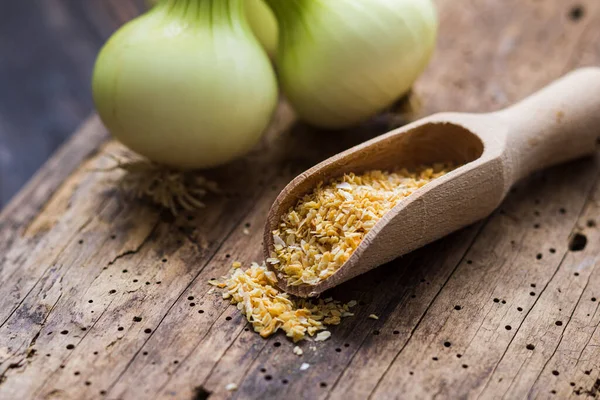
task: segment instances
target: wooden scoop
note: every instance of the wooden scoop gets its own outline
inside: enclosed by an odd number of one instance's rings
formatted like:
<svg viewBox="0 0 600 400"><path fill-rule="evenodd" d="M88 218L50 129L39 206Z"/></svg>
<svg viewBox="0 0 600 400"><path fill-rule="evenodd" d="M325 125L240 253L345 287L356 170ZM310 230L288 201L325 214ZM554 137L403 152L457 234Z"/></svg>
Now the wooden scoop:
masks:
<svg viewBox="0 0 600 400"><path fill-rule="evenodd" d="M274 249L272 231L277 229L281 215L294 206L302 196L312 191L320 181L327 181L350 172L360 173L373 169L393 170L399 167L413 167L441 162L453 162L462 166L428 184L400 202L381 219L365 236L359 246L349 259L334 275L315 285L287 286L286 276L267 264L277 275L278 285L282 290L301 297L314 297L328 289L425 245L487 216L499 205L515 182L537 170L593 153L600 142L600 67L575 70L537 93L513 106L498 112L484 114L442 113L425 118L356 146L324 161L295 178L279 195L269 212L264 234L264 254L268 259Z"/></svg>

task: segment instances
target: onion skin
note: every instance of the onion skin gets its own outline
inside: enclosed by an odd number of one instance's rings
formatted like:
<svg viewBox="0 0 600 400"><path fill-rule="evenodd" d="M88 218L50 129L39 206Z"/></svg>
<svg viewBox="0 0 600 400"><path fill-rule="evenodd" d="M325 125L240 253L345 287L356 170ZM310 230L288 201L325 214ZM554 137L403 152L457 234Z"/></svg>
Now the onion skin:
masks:
<svg viewBox="0 0 600 400"><path fill-rule="evenodd" d="M278 44L278 28L277 21L273 13L263 0L244 0L246 16L254 34L270 57L274 60ZM152 7L157 4L160 0L146 0L148 7Z"/></svg>
<svg viewBox="0 0 600 400"><path fill-rule="evenodd" d="M322 128L337 129L355 125L377 114L408 92L428 63L434 48L437 34L437 17L432 0L266 0L278 18L280 30L280 44L276 63L282 88L300 118L308 123Z"/></svg>
<svg viewBox="0 0 600 400"><path fill-rule="evenodd" d="M263 0L245 0L245 10L248 21L255 35L265 50L273 60L276 56L278 44L278 34L279 36L277 21L272 11Z"/></svg>
<svg viewBox="0 0 600 400"><path fill-rule="evenodd" d="M111 37L98 56L92 82L94 100L100 117L112 135L132 150L157 163L182 170L210 168L225 164L249 152L257 143L268 125L277 103L278 92L276 78L269 59L252 33L245 19L241 0L171 0L157 6L146 14L128 23ZM197 10L193 7L209 7L211 16ZM176 6L187 1L192 9ZM233 10L234 15L225 15Z"/></svg>

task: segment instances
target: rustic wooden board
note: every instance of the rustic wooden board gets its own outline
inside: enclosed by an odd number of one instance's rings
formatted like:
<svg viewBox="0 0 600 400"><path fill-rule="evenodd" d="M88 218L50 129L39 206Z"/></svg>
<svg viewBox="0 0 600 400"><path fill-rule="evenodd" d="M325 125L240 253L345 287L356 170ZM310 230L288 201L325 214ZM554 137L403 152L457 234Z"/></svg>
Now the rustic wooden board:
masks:
<svg viewBox="0 0 600 400"><path fill-rule="evenodd" d="M91 118L0 215L0 399L170 398L399 398L539 398L596 397L600 388L600 230L600 158L592 158L553 168L522 182L492 217L331 291L339 300L359 300L355 316L332 330L332 338L324 343L303 342L304 356L293 355L293 344L280 334L265 341L249 329L242 316L207 285L206 280L224 274L234 259L246 263L260 259L262 226L269 206L280 189L297 173L332 154L407 121L392 110L366 125L344 133L323 132L295 123L290 109L282 105L261 147L247 158L209 174L220 182L226 194L209 197L206 210L173 218L147 204L122 197L111 182L119 173L99 173L92 170L112 163L106 153L117 150L96 118ZM430 68L415 87L425 114L443 110L489 111L516 101L578 65L600 64L600 2L530 1L438 0L442 25L438 50ZM224 389L230 382L240 386L233 394ZM300 372L301 363L310 363L310 368ZM374 312L380 320L367 318Z"/></svg>

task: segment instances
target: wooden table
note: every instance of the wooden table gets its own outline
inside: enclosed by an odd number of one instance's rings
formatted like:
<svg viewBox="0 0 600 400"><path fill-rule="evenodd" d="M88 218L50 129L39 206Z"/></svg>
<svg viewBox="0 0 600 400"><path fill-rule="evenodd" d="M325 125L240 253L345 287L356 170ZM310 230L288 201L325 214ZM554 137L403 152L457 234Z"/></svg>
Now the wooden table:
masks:
<svg viewBox="0 0 600 400"><path fill-rule="evenodd" d="M91 118L2 212L0 221L0 399L159 398L367 398L539 398L596 397L600 389L600 229L600 160L588 159L547 170L518 185L498 211L488 219L335 289L331 295L341 300L357 299L356 315L332 330L332 339L322 343L304 342L301 357L292 352L293 344L280 334L265 341L250 330L243 317L205 283L225 273L234 259L247 263L261 258L261 233L267 209L280 189L300 171L334 153L405 122L393 110L363 126L344 133L321 132L294 122L290 109L282 105L261 147L245 159L209 175L220 182L226 194L210 197L205 210L175 218L144 203L121 197L111 181L117 175L92 170L112 163L106 153L115 149L97 118ZM600 64L600 4L595 0L566 1L480 0L437 0L442 18L439 46L431 65L414 89L422 102L421 116L442 110L489 111L516 101L577 66ZM240 386L235 393L224 389L230 382Z"/></svg>

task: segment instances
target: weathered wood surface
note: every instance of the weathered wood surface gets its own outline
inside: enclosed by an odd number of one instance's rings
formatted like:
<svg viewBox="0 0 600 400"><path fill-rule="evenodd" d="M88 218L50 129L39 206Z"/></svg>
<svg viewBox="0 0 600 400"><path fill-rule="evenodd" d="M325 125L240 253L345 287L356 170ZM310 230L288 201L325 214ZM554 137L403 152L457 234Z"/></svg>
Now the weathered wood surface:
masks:
<svg viewBox="0 0 600 400"><path fill-rule="evenodd" d="M520 183L498 212L486 220L333 290L331 295L342 300L359 299L355 317L343 321L326 343L303 342L304 356L293 355L293 344L281 335L264 340L249 330L242 316L211 290L205 281L225 273L234 259L247 263L261 257L261 234L267 210L279 190L298 172L336 152L405 122L392 112L346 134L320 132L296 123L288 109L282 106L262 147L245 159L210 174L219 181L227 194L210 197L205 210L175 219L146 204L121 197L110 182L116 174L91 171L111 164L106 154L115 149L97 119L92 118L0 215L0 398L109 399L178 398L281 398L558 398L597 397L600 389L600 244L600 159L587 159L548 170ZM438 0L442 25L438 50L430 68L415 87L423 103L422 115L444 110L489 111L518 100L576 66L600 64L600 3L590 0L573 3L560 0L536 1ZM224 389L230 382L240 386L233 394ZM311 365L305 372L298 369L303 362ZM380 320L367 318L374 312Z"/></svg>

